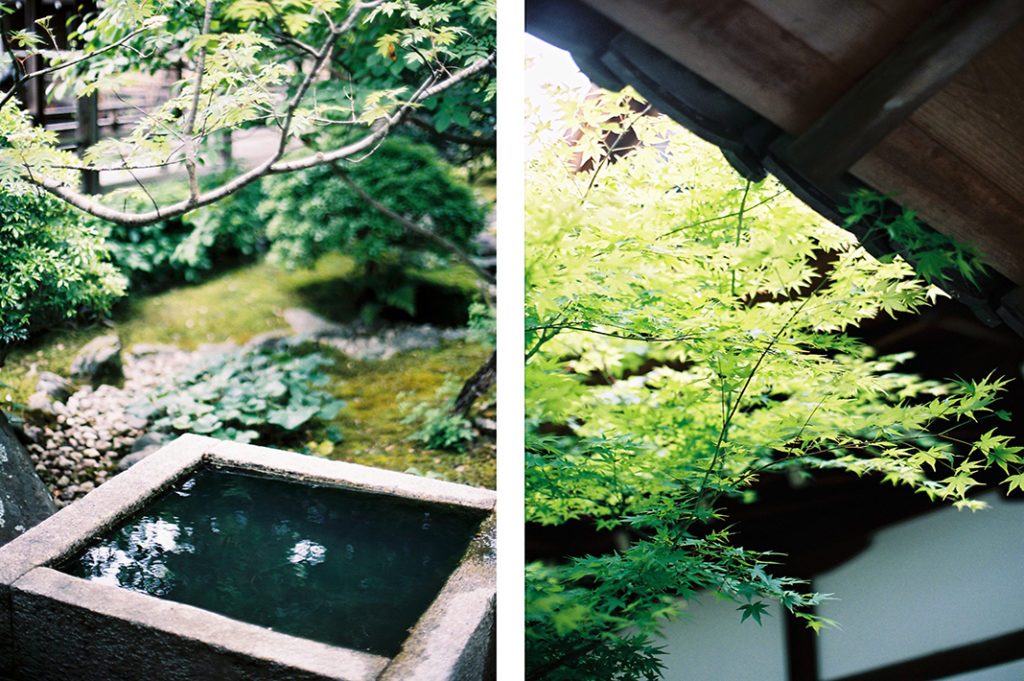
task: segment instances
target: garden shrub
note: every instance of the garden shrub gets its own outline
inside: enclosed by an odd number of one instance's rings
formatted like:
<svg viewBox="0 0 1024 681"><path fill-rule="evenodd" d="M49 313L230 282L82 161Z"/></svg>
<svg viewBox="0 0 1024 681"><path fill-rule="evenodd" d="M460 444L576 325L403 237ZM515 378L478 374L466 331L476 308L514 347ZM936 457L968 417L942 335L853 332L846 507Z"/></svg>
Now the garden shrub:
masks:
<svg viewBox="0 0 1024 681"><path fill-rule="evenodd" d="M11 343L26 338L30 331L85 313L106 311L114 299L123 294L126 282L108 260L101 234L81 213L28 183L0 173L0 210L0 361ZM26 114L12 107L0 110L0 148L17 148L20 139L41 133L29 129Z"/></svg>
<svg viewBox="0 0 1024 681"><path fill-rule="evenodd" d="M296 440L314 419L327 420L333 418L344 403L321 389L330 379L318 369L332 362L318 353L297 356L288 350L260 350L242 349L202 359L167 383L147 400L133 405L133 413L150 420L150 427L156 431L183 433L190 432L242 442L281 443Z"/></svg>
<svg viewBox="0 0 1024 681"><path fill-rule="evenodd" d="M262 185L267 199L260 204L259 213L265 219L271 259L289 267L308 266L328 250L340 250L366 266L363 288L374 292L376 301L413 313L416 287L403 275L404 266L427 266L446 253L435 244L424 240L414 243L402 226L383 215L352 191L331 167L317 167L285 175L265 178ZM346 164L343 171L368 194L392 210L416 222L427 225L462 249L470 249L472 238L483 228L485 212L467 184L458 178L431 147L399 138L388 138L373 154L357 163Z"/></svg>
<svg viewBox="0 0 1024 681"><path fill-rule="evenodd" d="M96 220L105 233L112 260L130 280L132 289L138 291L162 290L177 284L197 282L220 270L254 259L264 248L264 234L261 222L254 217L256 206L262 197L258 183L253 183L215 204L178 217L143 226L126 226ZM159 205L184 198L187 189L180 183L157 184L147 190ZM152 199L141 192L134 191L120 197L118 207L139 210L152 209Z"/></svg>

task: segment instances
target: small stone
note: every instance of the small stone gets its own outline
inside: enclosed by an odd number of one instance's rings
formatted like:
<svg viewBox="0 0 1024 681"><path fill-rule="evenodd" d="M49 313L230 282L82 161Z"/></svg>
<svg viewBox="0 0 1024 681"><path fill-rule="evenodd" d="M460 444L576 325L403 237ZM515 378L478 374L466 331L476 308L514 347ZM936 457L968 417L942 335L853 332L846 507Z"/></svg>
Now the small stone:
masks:
<svg viewBox="0 0 1024 681"><path fill-rule="evenodd" d="M87 468L92 468L96 467L100 464L96 459L90 458L86 458L81 461L81 465Z"/></svg>
<svg viewBox="0 0 1024 681"><path fill-rule="evenodd" d="M66 475L62 475L56 482L56 486L61 488L65 488L71 484L70 478Z"/></svg>
<svg viewBox="0 0 1024 681"><path fill-rule="evenodd" d="M79 487L80 491L85 494L89 493L95 488L95 484L91 481L87 481L82 483Z"/></svg>

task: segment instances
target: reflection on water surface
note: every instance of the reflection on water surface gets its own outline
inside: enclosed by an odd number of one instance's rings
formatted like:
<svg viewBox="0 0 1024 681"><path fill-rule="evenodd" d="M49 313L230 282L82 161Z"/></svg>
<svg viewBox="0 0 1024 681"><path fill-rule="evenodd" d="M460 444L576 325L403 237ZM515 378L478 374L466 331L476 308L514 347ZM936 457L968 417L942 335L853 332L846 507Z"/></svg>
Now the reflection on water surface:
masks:
<svg viewBox="0 0 1024 681"><path fill-rule="evenodd" d="M396 654L409 629L431 603L466 548L481 519L481 515L434 504L415 504L399 499L222 470L201 470L60 568L69 574L185 603L282 632L386 656Z"/></svg>

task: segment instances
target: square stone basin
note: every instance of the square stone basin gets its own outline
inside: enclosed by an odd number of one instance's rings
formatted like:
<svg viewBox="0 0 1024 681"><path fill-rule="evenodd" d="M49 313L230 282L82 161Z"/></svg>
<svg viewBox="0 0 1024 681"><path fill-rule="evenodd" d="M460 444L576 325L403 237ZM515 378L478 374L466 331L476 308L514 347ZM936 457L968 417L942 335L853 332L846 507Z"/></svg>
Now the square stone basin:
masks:
<svg viewBox="0 0 1024 681"><path fill-rule="evenodd" d="M47 681L74 679L198 679L395 681L484 679L492 676L495 587L494 542L495 495L492 491L269 449L186 434L0 549L0 676Z"/></svg>

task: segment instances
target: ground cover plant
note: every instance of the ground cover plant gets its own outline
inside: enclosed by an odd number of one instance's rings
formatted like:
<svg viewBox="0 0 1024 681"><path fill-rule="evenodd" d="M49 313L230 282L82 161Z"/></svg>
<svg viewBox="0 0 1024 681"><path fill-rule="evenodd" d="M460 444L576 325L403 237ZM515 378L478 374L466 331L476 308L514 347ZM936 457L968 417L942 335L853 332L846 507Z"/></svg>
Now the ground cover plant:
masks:
<svg viewBox="0 0 1024 681"><path fill-rule="evenodd" d="M257 442L266 445L287 443L290 435L297 433L314 418L323 422L334 418L344 403L331 397L324 389L330 378L320 370L331 360L315 352L297 355L284 348L233 350L200 359L153 393L134 405L132 411L150 422L150 427L161 432L195 433L242 442Z"/></svg>
<svg viewBox="0 0 1024 681"><path fill-rule="evenodd" d="M526 220L526 512L528 522L556 526L580 520L629 538L624 548L607 554L530 564L526 573L527 679L660 679L658 627L702 591L735 601L738 619L760 621L770 603L777 603L814 629L830 625L812 612L822 595L808 592L799 580L772 576L771 564L780 558L734 545L722 509L724 502L752 498L758 477L781 472L812 477L816 469L842 469L974 510L982 505L970 495L981 469L996 469L1011 490L1024 484L1021 452L997 428L1009 415L995 405L1005 379L935 382L898 372L902 357L878 357L856 337L856 323L880 315L914 312L943 295L897 256L873 258L858 246L853 236L816 216L771 180L753 184L737 176L718 152L662 117L636 116L629 92L560 102L566 119L534 127L577 130L579 135L549 140L528 166ZM639 145L611 162L604 139L632 125ZM960 425L991 420L980 439L963 440Z"/></svg>

